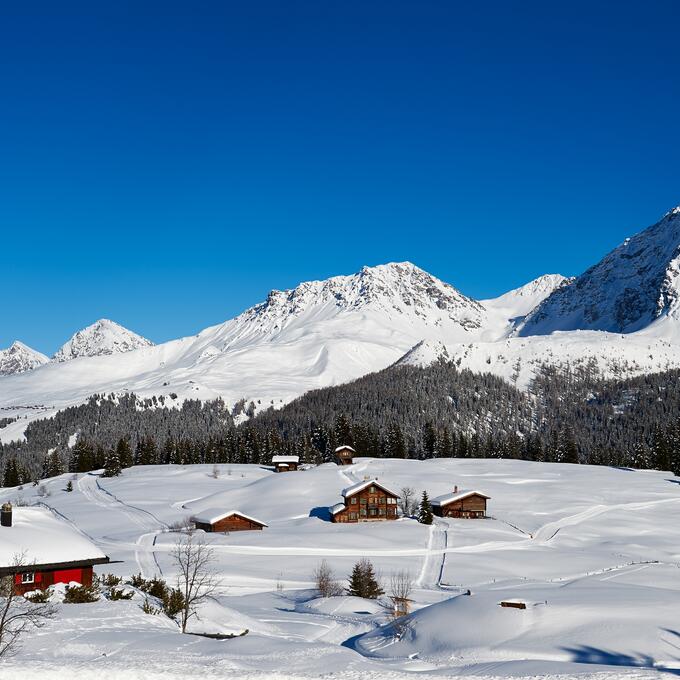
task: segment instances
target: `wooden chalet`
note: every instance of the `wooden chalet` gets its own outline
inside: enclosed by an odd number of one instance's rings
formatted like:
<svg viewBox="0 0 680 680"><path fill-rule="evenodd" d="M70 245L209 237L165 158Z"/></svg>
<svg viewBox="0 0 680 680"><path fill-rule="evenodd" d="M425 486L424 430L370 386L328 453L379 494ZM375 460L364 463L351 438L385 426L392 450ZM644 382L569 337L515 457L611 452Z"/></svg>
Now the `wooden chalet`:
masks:
<svg viewBox="0 0 680 680"><path fill-rule="evenodd" d="M374 479L361 482L346 488L342 491L343 501L330 508L331 521L338 523L378 521L392 520L397 519L397 504L398 494L389 489Z"/></svg>
<svg viewBox="0 0 680 680"><path fill-rule="evenodd" d="M356 454L356 450L352 447L348 445L341 445L335 449L334 453L338 465L353 465L353 459Z"/></svg>
<svg viewBox="0 0 680 680"><path fill-rule="evenodd" d="M472 519L486 517L486 511L487 501L490 497L476 490L459 490L456 485L452 493L443 495L435 498L431 500L433 514L439 517L468 518Z"/></svg>
<svg viewBox="0 0 680 680"><path fill-rule="evenodd" d="M191 517L191 520L194 524L196 528L208 532L225 532L255 530L261 530L267 526L266 523L235 510L228 511L218 508L209 508Z"/></svg>
<svg viewBox="0 0 680 680"><path fill-rule="evenodd" d="M275 469L275 472L281 472L296 471L299 466L299 456L295 455L274 455L272 458L272 463Z"/></svg>
<svg viewBox="0 0 680 680"><path fill-rule="evenodd" d="M20 595L36 590L44 590L53 584L75 582L88 586L92 584L94 565L108 563L109 559L99 548L73 526L58 518L47 509L40 507L26 507L12 508L11 504L5 502L0 511L0 577L14 576L15 592Z"/></svg>

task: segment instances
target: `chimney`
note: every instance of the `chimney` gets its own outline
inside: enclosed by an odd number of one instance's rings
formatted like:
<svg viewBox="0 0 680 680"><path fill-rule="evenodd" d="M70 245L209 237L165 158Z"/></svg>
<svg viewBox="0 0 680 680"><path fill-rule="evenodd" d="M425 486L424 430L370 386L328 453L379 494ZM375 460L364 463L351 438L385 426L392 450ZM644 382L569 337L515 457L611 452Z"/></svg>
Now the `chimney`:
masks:
<svg viewBox="0 0 680 680"><path fill-rule="evenodd" d="M5 527L12 527L12 504L8 502L3 504L0 510L0 526Z"/></svg>
<svg viewBox="0 0 680 680"><path fill-rule="evenodd" d="M458 487L456 484L454 487L454 494L458 493Z"/></svg>

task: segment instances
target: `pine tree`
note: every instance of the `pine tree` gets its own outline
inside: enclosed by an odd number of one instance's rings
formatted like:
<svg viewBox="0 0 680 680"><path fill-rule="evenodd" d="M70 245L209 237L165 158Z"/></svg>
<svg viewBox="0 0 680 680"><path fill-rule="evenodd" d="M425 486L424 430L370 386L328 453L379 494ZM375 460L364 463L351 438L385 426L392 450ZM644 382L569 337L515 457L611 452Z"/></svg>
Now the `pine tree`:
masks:
<svg viewBox="0 0 680 680"><path fill-rule="evenodd" d="M363 558L354 565L351 576L349 578L349 583L348 594L354 596L369 599L376 599L384 593L376 577L372 563L367 558Z"/></svg>
<svg viewBox="0 0 680 680"><path fill-rule="evenodd" d="M117 448L115 449L111 449L107 452L106 457L103 475L105 477L112 477L120 475L122 470L118 453Z"/></svg>
<svg viewBox="0 0 680 680"><path fill-rule="evenodd" d="M18 486L21 482L17 462L15 458L8 458L5 463L3 474L3 487L11 487Z"/></svg>
<svg viewBox="0 0 680 680"><path fill-rule="evenodd" d="M433 514L431 504L427 492L423 490L421 501L419 507L418 521L423 524L430 525L433 523Z"/></svg>
<svg viewBox="0 0 680 680"><path fill-rule="evenodd" d="M82 435L79 435L75 445L72 450L69 467L69 471L75 473L89 472L95 468L95 460L94 449L91 443L86 440Z"/></svg>
<svg viewBox="0 0 680 680"><path fill-rule="evenodd" d="M118 457L119 463L122 469L132 467L133 463L133 456L129 441L127 438L119 438L116 448L116 452Z"/></svg>

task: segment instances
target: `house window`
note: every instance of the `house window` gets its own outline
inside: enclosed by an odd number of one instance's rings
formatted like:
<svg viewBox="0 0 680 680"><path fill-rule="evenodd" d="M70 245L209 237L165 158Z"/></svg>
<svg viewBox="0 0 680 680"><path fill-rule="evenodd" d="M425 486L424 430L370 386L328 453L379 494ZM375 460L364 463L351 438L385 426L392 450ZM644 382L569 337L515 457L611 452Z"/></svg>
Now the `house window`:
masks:
<svg viewBox="0 0 680 680"><path fill-rule="evenodd" d="M362 498L361 497L360 502L362 505L366 505L367 504L367 500L366 498Z"/></svg>
<svg viewBox="0 0 680 680"><path fill-rule="evenodd" d="M379 507L379 512L380 516L385 516L386 512L386 509L382 507L380 509Z"/></svg>
<svg viewBox="0 0 680 680"><path fill-rule="evenodd" d="M357 503L357 499L356 497L352 497L350 500L351 505L352 504L356 504Z"/></svg>
<svg viewBox="0 0 680 680"><path fill-rule="evenodd" d="M376 490L374 486L371 486L369 490L369 493L375 493Z"/></svg>
<svg viewBox="0 0 680 680"><path fill-rule="evenodd" d="M22 584L30 584L34 583L35 579L35 575L34 572L26 572L21 574L21 580Z"/></svg>
<svg viewBox="0 0 680 680"><path fill-rule="evenodd" d="M381 504L385 504L386 502L386 498L384 497L380 497L379 499L379 503Z"/></svg>
<svg viewBox="0 0 680 680"><path fill-rule="evenodd" d="M357 519L357 513L355 512L351 512L353 513L349 513L349 520L352 521L356 521Z"/></svg>
<svg viewBox="0 0 680 680"><path fill-rule="evenodd" d="M373 517L373 516L377 516L377 508L370 508L369 511L369 515Z"/></svg>
<svg viewBox="0 0 680 680"><path fill-rule="evenodd" d="M361 508L360 512L360 516L363 517L367 516L367 514L366 509L362 508Z"/></svg>

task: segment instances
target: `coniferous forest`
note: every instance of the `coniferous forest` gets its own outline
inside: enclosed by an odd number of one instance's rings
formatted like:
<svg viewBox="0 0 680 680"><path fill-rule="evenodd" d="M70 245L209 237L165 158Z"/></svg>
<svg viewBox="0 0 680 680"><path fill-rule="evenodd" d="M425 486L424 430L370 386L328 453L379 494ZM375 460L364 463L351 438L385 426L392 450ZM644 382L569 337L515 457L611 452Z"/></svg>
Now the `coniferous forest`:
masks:
<svg viewBox="0 0 680 680"><path fill-rule="evenodd" d="M222 400L203 402L188 400L177 406L172 396L141 399L133 395L93 395L86 404L61 410L55 417L29 423L25 441L3 444L0 454L5 487L68 471L79 472L103 468L110 476L131 465L208 463L213 464L243 463L268 464L274 453L298 454L305 463L332 461L335 446L350 443L360 455L379 457L491 457L651 468L680 472L680 395L676 387L680 374L677 370L622 380L604 380L591 372L572 372L543 367L527 391L521 391L499 377L462 370L449 362L440 362L425 368L394 366L344 385L309 392L278 410L242 400L229 410Z"/></svg>

